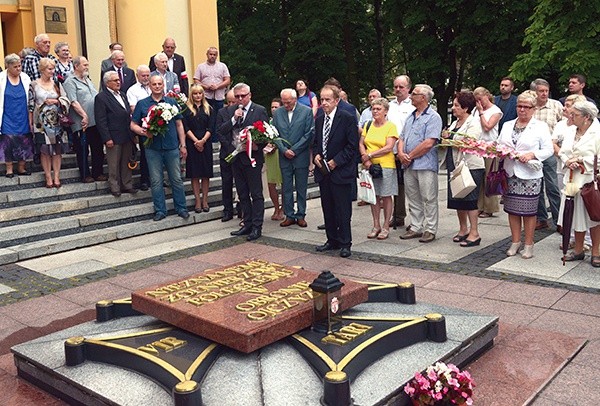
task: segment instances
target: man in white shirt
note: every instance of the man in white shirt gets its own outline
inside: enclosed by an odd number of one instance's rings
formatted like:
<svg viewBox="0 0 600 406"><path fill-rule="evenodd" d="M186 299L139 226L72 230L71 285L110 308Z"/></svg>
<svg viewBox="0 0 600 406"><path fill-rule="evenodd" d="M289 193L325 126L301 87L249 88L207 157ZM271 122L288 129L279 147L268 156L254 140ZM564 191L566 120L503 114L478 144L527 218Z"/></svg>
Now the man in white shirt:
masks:
<svg viewBox="0 0 600 406"><path fill-rule="evenodd" d="M151 90L149 85L151 72L149 67L146 65L139 65L136 70L137 82L127 90L127 99L132 112L139 101L146 98L151 95ZM139 143L140 157L140 189L146 192L149 188L150 182L149 173L145 157L145 149L143 143Z"/></svg>
<svg viewBox="0 0 600 406"><path fill-rule="evenodd" d="M406 120L415 109L409 98L412 84L410 77L406 75L400 75L395 78L393 83L394 87L394 93L396 98L389 103L388 119L395 124L399 135L401 134ZM398 173L398 195L394 197L394 207L393 216L390 223L394 228L405 225L406 210L404 181L402 175L401 163L396 159L396 165ZM397 155L397 145L394 148L394 154Z"/></svg>

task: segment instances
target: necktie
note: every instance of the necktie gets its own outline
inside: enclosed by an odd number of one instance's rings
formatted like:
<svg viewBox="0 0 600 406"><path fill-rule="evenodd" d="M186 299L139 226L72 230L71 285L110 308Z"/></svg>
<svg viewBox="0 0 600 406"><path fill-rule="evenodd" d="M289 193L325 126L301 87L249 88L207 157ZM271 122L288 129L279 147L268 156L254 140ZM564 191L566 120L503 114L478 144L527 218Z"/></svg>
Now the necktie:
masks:
<svg viewBox="0 0 600 406"><path fill-rule="evenodd" d="M123 76L121 68L118 68L117 70L119 78L122 84L123 84Z"/></svg>
<svg viewBox="0 0 600 406"><path fill-rule="evenodd" d="M327 157L327 146L329 138L329 136L331 128L331 120L330 118L327 114L325 117L325 122L323 130L323 156L325 160Z"/></svg>

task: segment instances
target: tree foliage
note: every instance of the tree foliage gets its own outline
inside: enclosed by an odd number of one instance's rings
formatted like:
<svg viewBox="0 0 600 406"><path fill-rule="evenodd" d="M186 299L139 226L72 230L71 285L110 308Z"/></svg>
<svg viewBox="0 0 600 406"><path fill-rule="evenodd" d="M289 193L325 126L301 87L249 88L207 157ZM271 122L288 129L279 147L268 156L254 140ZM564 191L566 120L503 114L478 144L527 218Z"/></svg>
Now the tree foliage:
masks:
<svg viewBox="0 0 600 406"><path fill-rule="evenodd" d="M550 78L551 84L566 83L570 74L581 73L587 76L587 86L600 83L600 2L576 0L568 2L561 0L539 0L530 19L530 24L525 33L524 43L527 51L518 55L511 68L511 74L520 81L528 81L538 77Z"/></svg>
<svg viewBox="0 0 600 406"><path fill-rule="evenodd" d="M298 78L309 79L311 90L316 91L328 77L333 76L340 80L354 105L361 106L369 89L376 87L388 96L392 94L393 76L406 73L411 76L413 83L427 83L434 88L438 105L445 106L456 90L485 86L493 93L497 92L500 78L511 73L524 83L534 77L564 78L574 71L586 73L591 84L600 81L600 64L599 15L600 3L578 0L568 3L563 0L482 0L475 2L460 0L440 0L418 3L408 0L340 0L336 1L310 0L218 0L222 60L228 64L234 82L245 81L252 87L255 100L265 105L285 87L292 87Z"/></svg>

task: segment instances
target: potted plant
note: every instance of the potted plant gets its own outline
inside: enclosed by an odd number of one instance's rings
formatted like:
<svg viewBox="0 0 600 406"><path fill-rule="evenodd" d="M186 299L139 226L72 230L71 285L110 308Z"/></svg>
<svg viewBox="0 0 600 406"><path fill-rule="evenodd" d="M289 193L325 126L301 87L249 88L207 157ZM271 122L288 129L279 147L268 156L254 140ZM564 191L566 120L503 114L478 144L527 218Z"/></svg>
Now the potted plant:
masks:
<svg viewBox="0 0 600 406"><path fill-rule="evenodd" d="M427 368L424 374L417 372L412 380L405 385L404 390L407 395L408 394L412 401L414 406L437 406L460 405L473 405L472 397L474 384L473 379L467 371L460 371L455 365L439 362L434 365Z"/></svg>

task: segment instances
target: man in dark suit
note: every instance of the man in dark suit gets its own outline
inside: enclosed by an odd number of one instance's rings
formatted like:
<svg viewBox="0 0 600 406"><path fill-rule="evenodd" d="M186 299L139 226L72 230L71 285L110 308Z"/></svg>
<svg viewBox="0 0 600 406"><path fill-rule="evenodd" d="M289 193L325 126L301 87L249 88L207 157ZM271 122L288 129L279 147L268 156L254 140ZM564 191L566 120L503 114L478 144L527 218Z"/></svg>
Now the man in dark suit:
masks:
<svg viewBox="0 0 600 406"><path fill-rule="evenodd" d="M327 238L325 244L315 247L318 252L340 249L340 256L347 259L351 254L351 246L352 184L356 182L356 161L358 152L358 129L355 116L338 108L339 98L339 91L337 87L325 85L321 91L321 106L324 114L317 117L315 124L315 140L313 146L314 162L316 167L315 174L315 181L319 183L322 208Z"/></svg>
<svg viewBox="0 0 600 406"><path fill-rule="evenodd" d="M109 71L103 75L103 80L106 90L97 94L94 103L94 113L96 121L96 126L102 140L106 147L106 152L109 176L108 181L112 195L118 198L122 193L137 193L132 184L132 173L128 166L133 146L133 135L130 130L130 108L125 95L121 90L120 80L117 72Z"/></svg>
<svg viewBox="0 0 600 406"><path fill-rule="evenodd" d="M176 45L174 38L166 38L162 44L163 52L168 56L168 70L176 74L177 76L181 92L187 95L189 90L189 86L184 57L182 55L175 53ZM151 71L157 70L154 60L154 55L150 57L149 65Z"/></svg>
<svg viewBox="0 0 600 406"><path fill-rule="evenodd" d="M220 133L218 135L220 142L219 160L220 166L220 173L222 181L221 189L222 191L223 213L221 220L223 223L233 219L233 172L232 165L224 160L235 149L228 137L221 137ZM227 107L237 105L233 90L229 90L226 95L227 105L219 110L217 116L216 123L217 133L224 121L228 120L227 111Z"/></svg>
<svg viewBox="0 0 600 406"><path fill-rule="evenodd" d="M112 61L109 54L109 58L102 60L101 65L101 71L105 71L109 70L112 65ZM121 43L117 42L114 42L109 45L110 55L113 51L118 50L123 51L123 48ZM123 62L123 67L127 67L127 62Z"/></svg>
<svg viewBox="0 0 600 406"><path fill-rule="evenodd" d="M103 80L105 72L112 71L118 72L117 73L121 83L121 87L120 90L126 94L129 88L136 83L136 79L134 71L124 65L125 59L125 54L121 51L117 50L112 52L111 57L112 65L109 69L101 71L101 91L107 90Z"/></svg>
<svg viewBox="0 0 600 406"><path fill-rule="evenodd" d="M314 121L312 111L309 107L297 103L297 95L295 89L283 89L280 94L283 106L277 109L273 116L273 124L277 129L281 138L288 142L275 141L278 148L282 180L282 192L283 206L286 218L279 226L285 227L296 224L301 227L308 227L305 220L306 210L306 200L310 158L309 147L314 135ZM297 202L297 210L294 210L294 189L296 190Z"/></svg>
<svg viewBox="0 0 600 406"><path fill-rule="evenodd" d="M239 230L231 232L231 235L247 235L247 241L253 241L261 237L264 212L264 202L261 173L264 160L262 149L264 145L253 143L252 157L255 161L254 166L246 152L239 153L232 162L233 173L243 215L244 224ZM225 108L225 118L218 130L222 142L235 145L240 130L258 121L268 121L268 116L265 108L252 102L250 87L243 83L239 83L233 87L234 96L238 105L229 106Z"/></svg>

